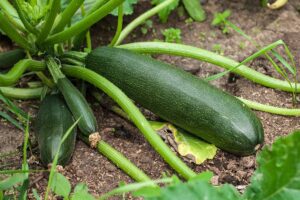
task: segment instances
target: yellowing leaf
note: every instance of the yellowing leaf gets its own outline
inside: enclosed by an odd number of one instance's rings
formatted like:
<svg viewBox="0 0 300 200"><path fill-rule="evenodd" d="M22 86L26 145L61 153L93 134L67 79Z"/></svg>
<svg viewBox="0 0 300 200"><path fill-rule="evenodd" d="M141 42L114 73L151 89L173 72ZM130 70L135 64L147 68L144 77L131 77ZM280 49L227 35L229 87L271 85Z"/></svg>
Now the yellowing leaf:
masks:
<svg viewBox="0 0 300 200"><path fill-rule="evenodd" d="M175 142L177 147L175 147L175 148L180 155L183 156L187 157L193 161L194 163L199 164L203 163L206 159L213 159L216 154L217 148L212 144L207 143L199 138L188 133L181 129L178 129L172 125L168 123L157 122L153 122L151 121L150 123L154 130L158 131L162 136L162 130L166 135L168 132L172 132L172 137L174 140L174 144ZM170 137L163 136L161 137L170 139ZM165 131L166 129L170 131ZM172 144L173 143L169 141L169 143L171 143Z"/></svg>
<svg viewBox="0 0 300 200"><path fill-rule="evenodd" d="M175 139L175 141L178 145L178 152L183 156L187 156L189 155L194 157L194 159L193 159L196 164L200 164L204 162L207 159L213 159L216 154L217 148L212 144L207 143L200 139L181 130L177 130L174 126L170 125L169 126L170 130L171 129Z"/></svg>

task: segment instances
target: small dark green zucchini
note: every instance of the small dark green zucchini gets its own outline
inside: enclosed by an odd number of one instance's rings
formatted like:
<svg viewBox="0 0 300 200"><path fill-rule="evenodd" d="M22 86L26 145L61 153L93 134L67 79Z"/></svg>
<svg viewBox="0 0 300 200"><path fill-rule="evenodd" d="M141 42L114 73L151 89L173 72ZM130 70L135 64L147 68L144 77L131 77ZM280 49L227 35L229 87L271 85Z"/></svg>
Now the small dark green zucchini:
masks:
<svg viewBox="0 0 300 200"><path fill-rule="evenodd" d="M93 133L97 132L97 128L98 130L96 119L89 105L84 97L76 87L66 78L62 78L58 79L56 84L60 91L63 95L66 102L75 119L81 118L80 119L79 123L78 121L78 126L81 132L86 136L88 136Z"/></svg>
<svg viewBox="0 0 300 200"><path fill-rule="evenodd" d="M0 55L0 69L8 68L12 66L25 57L25 54L23 50L19 49L14 49L16 50L12 50L5 52L1 52Z"/></svg>
<svg viewBox="0 0 300 200"><path fill-rule="evenodd" d="M35 133L38 143L40 153L40 157L42 162L45 166L52 162L56 154L60 143L64 135L70 127L74 124L74 120L72 115L63 99L61 95L57 94L49 95L45 97L40 106L35 123ZM58 164L63 166L67 164L71 158L75 147L76 133L76 128L74 128L61 147L59 154Z"/></svg>
<svg viewBox="0 0 300 200"><path fill-rule="evenodd" d="M174 66L158 61L147 56L141 55L127 50L107 47L94 49L86 58L86 67L102 75L111 81L123 90L128 96L141 105L150 110L162 118L195 135L200 137L226 151L239 155L246 155L255 152L257 145L262 143L264 138L262 125L260 121L252 111L244 104L234 97L220 90L206 82Z"/></svg>

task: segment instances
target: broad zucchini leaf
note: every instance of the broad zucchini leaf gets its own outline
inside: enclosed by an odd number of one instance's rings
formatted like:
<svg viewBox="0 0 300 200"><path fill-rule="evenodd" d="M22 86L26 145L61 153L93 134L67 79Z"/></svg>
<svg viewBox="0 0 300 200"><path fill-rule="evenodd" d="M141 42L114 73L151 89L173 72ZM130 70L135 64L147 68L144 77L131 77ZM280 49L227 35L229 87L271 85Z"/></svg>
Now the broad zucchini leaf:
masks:
<svg viewBox="0 0 300 200"><path fill-rule="evenodd" d="M57 172L55 172L53 179L53 181L51 185L51 189L52 189L54 193L60 196L62 196L66 198L68 197L71 191L71 185L67 178L65 177L61 174Z"/></svg>
<svg viewBox="0 0 300 200"><path fill-rule="evenodd" d="M125 0L123 4L123 14L125 15L129 15L133 14L134 8L133 10L133 5L137 3L139 1L137 0ZM115 16L118 16L118 9L114 9L116 10L113 10L111 14Z"/></svg>
<svg viewBox="0 0 300 200"><path fill-rule="evenodd" d="M8 178L4 180L0 181L0 191L3 191L11 188L16 185L16 184L21 183L27 179L27 178L26 174L15 174L13 175Z"/></svg>
<svg viewBox="0 0 300 200"><path fill-rule="evenodd" d="M203 163L206 159L213 159L216 154L217 148L212 144L207 143L202 140L201 139L190 134L181 129L179 129L168 123L154 122L150 122L150 123L154 130L158 131L170 130L172 133L177 146L176 150L177 150L180 155L190 158L194 163L199 164Z"/></svg>
<svg viewBox="0 0 300 200"><path fill-rule="evenodd" d="M225 185L217 188L213 186L209 183L205 181L197 180L193 181L192 181L185 183L180 183L176 185L172 185L162 189L160 195L155 197L147 197L144 199L149 200L182 200L184 199L193 200L238 200L240 196L236 189L233 186L229 185Z"/></svg>
<svg viewBox="0 0 300 200"><path fill-rule="evenodd" d="M88 193L88 187L87 185L83 183L79 183L78 186L77 184L74 190L74 193L71 198L73 200L95 200L95 199L92 195Z"/></svg>
<svg viewBox="0 0 300 200"><path fill-rule="evenodd" d="M160 19L163 23L167 22L168 18L169 14L170 16L171 11L172 11L177 8L179 4L179 0L175 0L174 3L172 3L167 7L159 12L158 14ZM153 5L157 5L165 1L166 0L152 0L151 3Z"/></svg>
<svg viewBox="0 0 300 200"><path fill-rule="evenodd" d="M124 15L131 15L133 12L133 5L137 3L139 1L137 0L125 0L123 4L123 11ZM93 6L96 1L97 3L97 0L85 0L84 2L84 6L85 12L88 12ZM79 9L74 15L72 19L72 24L73 24L81 20L82 18L81 10ZM70 0L61 0L61 5L62 11L66 8ZM113 10L111 14L115 16L119 15L118 14L118 9L116 8L117 9Z"/></svg>
<svg viewBox="0 0 300 200"><path fill-rule="evenodd" d="M291 200L298 200L300 196L300 132L298 131L288 136L279 139L269 148L265 148L259 156L257 160L259 165L259 167L254 174L252 178L251 185L247 189L245 193L245 197L250 200L258 199L261 200L284 200L282 199Z"/></svg>

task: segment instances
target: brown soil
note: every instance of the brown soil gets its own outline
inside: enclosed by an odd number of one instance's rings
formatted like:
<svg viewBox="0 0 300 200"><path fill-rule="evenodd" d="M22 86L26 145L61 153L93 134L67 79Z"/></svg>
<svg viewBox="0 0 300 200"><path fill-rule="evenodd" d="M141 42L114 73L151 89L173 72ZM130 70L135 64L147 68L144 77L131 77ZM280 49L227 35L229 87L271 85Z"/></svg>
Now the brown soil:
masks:
<svg viewBox="0 0 300 200"><path fill-rule="evenodd" d="M299 1L292 0L282 9L274 11L261 8L258 1L243 0L239 1L223 1L211 0L204 6L207 13L208 19L203 23L186 23L187 16L179 17L175 11L167 24L159 24L158 17L153 18L153 29L144 36L138 27L126 42L133 41L145 41L163 38L160 30L171 27L180 28L182 32L182 39L183 43L211 50L215 44L220 44L225 55L236 60L241 61L257 50L242 37L233 31L226 35L220 30L210 25L214 13L228 9L232 11L231 21L251 36L263 46L280 39L284 40L292 50L298 66L300 62L300 42L299 38L300 26ZM112 127L117 128L117 133L103 135L103 139L126 155L134 163L154 179L160 178L162 173L173 174L174 172L151 147L142 136L139 131L126 121L93 102L92 106L101 129ZM64 173L74 186L81 181L87 183L92 193L96 195L102 194L116 187L121 180L129 183L134 181L112 164L104 157L78 140L72 161L65 169ZM214 184L231 183L241 189L248 184L251 176L256 167L255 155L246 157L238 157L219 150L216 157L198 166L188 163L195 171L200 172L210 169L215 175ZM234 95L263 103L285 107L291 107L291 94L267 88L251 82L239 76L234 82L228 80L228 75L212 83L227 91ZM256 112L263 124L265 132L265 145L271 144L279 136L286 135L295 129L299 128L299 117L286 117L260 112ZM167 62L178 65L200 77L205 77L223 70L210 64L189 59L162 55L157 57ZM0 153L14 151L22 145L23 133L1 119L0 124ZM107 24L116 24L116 20L110 17L94 27L92 33L95 47L111 39L114 28ZM261 58L248 64L253 68L261 72L275 77L279 77L265 60ZM20 168L21 152L15 156L1 160L0 169L15 168ZM42 192L47 182L47 176L42 174L32 175L33 186ZM38 102L19 102L25 110L36 114ZM136 14L140 13L150 7L149 1L141 1L137 10ZM35 160L30 168L40 168L39 160ZM130 16L125 20L129 22L134 16ZM245 48L241 48L242 44L245 44Z"/></svg>

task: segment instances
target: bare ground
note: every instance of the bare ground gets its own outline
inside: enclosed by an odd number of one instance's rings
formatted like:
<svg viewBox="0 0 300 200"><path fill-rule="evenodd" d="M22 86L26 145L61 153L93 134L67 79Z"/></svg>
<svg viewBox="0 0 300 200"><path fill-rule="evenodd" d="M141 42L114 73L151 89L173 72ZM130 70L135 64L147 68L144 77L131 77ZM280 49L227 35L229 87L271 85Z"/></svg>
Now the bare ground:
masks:
<svg viewBox="0 0 300 200"><path fill-rule="evenodd" d="M232 12L231 21L255 39L262 46L266 45L279 39L283 39L291 49L299 66L300 60L300 42L299 38L300 26L300 16L299 9L300 3L296 0L292 0L282 9L274 11L261 8L258 2L249 0L235 1L223 1L211 0L204 6L209 18L203 23L186 23L187 15L179 17L175 11L167 24L160 24L157 17L153 17L153 28L148 34L143 35L138 27L126 42L135 41L146 41L163 38L160 30L171 27L180 28L182 32L182 40L184 44L188 44L202 48L212 50L214 45L220 45L223 54L236 60L241 61L256 51L256 48L246 41L243 37L232 31L226 35L222 34L221 30L210 25L214 12L219 12L229 8ZM91 98L91 103L101 129L113 127L118 129L115 133L103 135L103 139L124 154L153 179L160 178L162 173L173 174L174 172L151 147L145 140L136 128L124 120L100 106ZM82 182L88 183L91 193L97 195L102 194L116 187L120 181L133 182L130 178L96 151L91 149L79 140L76 145L76 149L71 162L65 169L64 173L73 185ZM256 167L255 155L246 157L238 157L219 150L216 157L199 166L188 163L195 171L199 172L210 169L215 175L214 184L231 183L241 189L248 184L251 176ZM216 86L234 95L262 103L285 107L292 107L291 94L264 87L237 76L234 82L230 81L226 76L212 83ZM265 145L271 144L278 136L286 135L295 129L299 129L299 117L286 117L260 112L255 112L262 121L265 132ZM158 59L180 66L200 77L205 77L223 70L210 64L189 59L162 55ZM22 144L23 133L1 119L0 124L0 153L18 150ZM116 24L116 20L110 17L95 26L92 31L94 46L103 45L112 37L114 29L111 24ZM260 58L248 64L253 68L270 76L279 77L264 58ZM10 158L1 159L0 169L15 168L20 168L21 154L19 149L16 155ZM32 186L38 189L39 192L43 191L47 182L47 174L33 174L32 179ZM34 115L37 111L38 101L19 102L22 107ZM148 1L141 1L136 13L140 13L150 7ZM30 168L41 168L37 158ZM1 43L1 48L5 50L7 44ZM134 16L129 16L126 21L130 21ZM35 157L39 155L34 151Z"/></svg>

